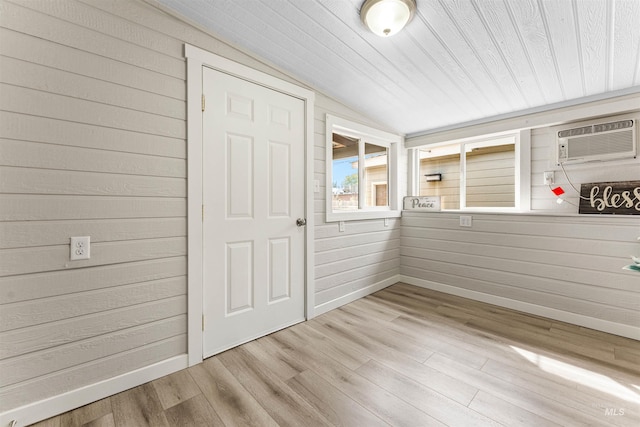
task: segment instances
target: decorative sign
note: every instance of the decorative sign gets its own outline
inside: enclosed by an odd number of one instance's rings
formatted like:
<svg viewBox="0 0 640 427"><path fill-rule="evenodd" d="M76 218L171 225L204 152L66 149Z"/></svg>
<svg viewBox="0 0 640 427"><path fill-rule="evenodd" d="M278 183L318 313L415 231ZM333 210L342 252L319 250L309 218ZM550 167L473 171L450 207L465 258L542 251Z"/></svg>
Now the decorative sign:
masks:
<svg viewBox="0 0 640 427"><path fill-rule="evenodd" d="M413 210L436 211L440 211L440 196L410 196L408 197L404 197L404 206L403 206L405 210Z"/></svg>
<svg viewBox="0 0 640 427"><path fill-rule="evenodd" d="M627 181L623 182L590 183L581 185L581 198L579 208L579 214L608 214L631 215L640 215L640 181Z"/></svg>

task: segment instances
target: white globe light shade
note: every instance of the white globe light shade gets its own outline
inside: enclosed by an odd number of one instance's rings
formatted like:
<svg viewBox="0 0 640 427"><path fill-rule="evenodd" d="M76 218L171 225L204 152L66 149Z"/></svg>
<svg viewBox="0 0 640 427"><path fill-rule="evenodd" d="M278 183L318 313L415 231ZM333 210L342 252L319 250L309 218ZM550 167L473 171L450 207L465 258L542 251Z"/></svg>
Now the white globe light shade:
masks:
<svg viewBox="0 0 640 427"><path fill-rule="evenodd" d="M382 37L389 37L399 32L410 20L414 15L416 7L415 0L366 0L362 6L361 11L361 19L366 26L375 34Z"/></svg>

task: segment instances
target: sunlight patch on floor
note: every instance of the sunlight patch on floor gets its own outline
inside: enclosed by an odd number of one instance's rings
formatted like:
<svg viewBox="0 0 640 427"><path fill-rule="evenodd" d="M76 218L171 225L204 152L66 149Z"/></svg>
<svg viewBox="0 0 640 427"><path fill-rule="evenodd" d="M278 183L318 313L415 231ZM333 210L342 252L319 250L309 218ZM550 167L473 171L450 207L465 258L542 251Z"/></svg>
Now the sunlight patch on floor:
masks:
<svg viewBox="0 0 640 427"><path fill-rule="evenodd" d="M639 391L637 392L604 375L541 355L513 346L509 347L524 358L544 371L572 382L577 383L582 385L630 402L636 403L640 403L640 385L630 384L630 387Z"/></svg>

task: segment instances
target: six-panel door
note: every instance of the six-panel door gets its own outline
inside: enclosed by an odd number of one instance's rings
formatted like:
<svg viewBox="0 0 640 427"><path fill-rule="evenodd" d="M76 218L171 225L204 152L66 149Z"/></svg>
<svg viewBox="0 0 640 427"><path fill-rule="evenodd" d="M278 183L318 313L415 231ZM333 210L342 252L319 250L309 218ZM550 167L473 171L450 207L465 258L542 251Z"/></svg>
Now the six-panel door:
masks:
<svg viewBox="0 0 640 427"><path fill-rule="evenodd" d="M203 353L206 357L295 323L304 320L304 227L296 226L296 219L304 217L304 139L305 135L304 104L302 100L206 67L203 71L203 85L206 107L203 117L203 218L204 299L205 329L203 335Z"/></svg>

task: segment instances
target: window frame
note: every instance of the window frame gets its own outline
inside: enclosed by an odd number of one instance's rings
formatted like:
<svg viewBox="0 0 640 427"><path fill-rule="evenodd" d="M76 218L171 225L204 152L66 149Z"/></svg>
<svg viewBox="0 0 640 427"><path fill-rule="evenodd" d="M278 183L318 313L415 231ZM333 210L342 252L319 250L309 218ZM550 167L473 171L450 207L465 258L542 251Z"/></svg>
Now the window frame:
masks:
<svg viewBox="0 0 640 427"><path fill-rule="evenodd" d="M431 147L459 145L460 149L460 209L442 209L443 212L461 212L500 213L529 212L531 204L531 138L530 129L525 130L504 132L461 139L445 141L413 147L409 151L410 170L409 175L410 189L409 193L413 196L418 196L420 189L420 158L419 151ZM465 172L466 164L465 145L479 145L483 143L512 137L515 145L515 153L514 176L515 180L514 193L515 207L466 207L466 180Z"/></svg>
<svg viewBox="0 0 640 427"><path fill-rule="evenodd" d="M326 116L325 136L326 196L325 194L326 204L325 210L327 222L399 217L401 216L401 204L399 198L399 177L398 173L399 149L404 140L403 136L390 133L339 117L328 114ZM333 211L333 136L334 132L359 140L359 159L364 151L364 143L369 143L387 148L388 156L387 166L388 170L388 206L382 207L360 207L356 210L350 211ZM359 164L358 173L359 177L358 184L359 197L364 197L367 191L363 187L363 178L364 170Z"/></svg>

